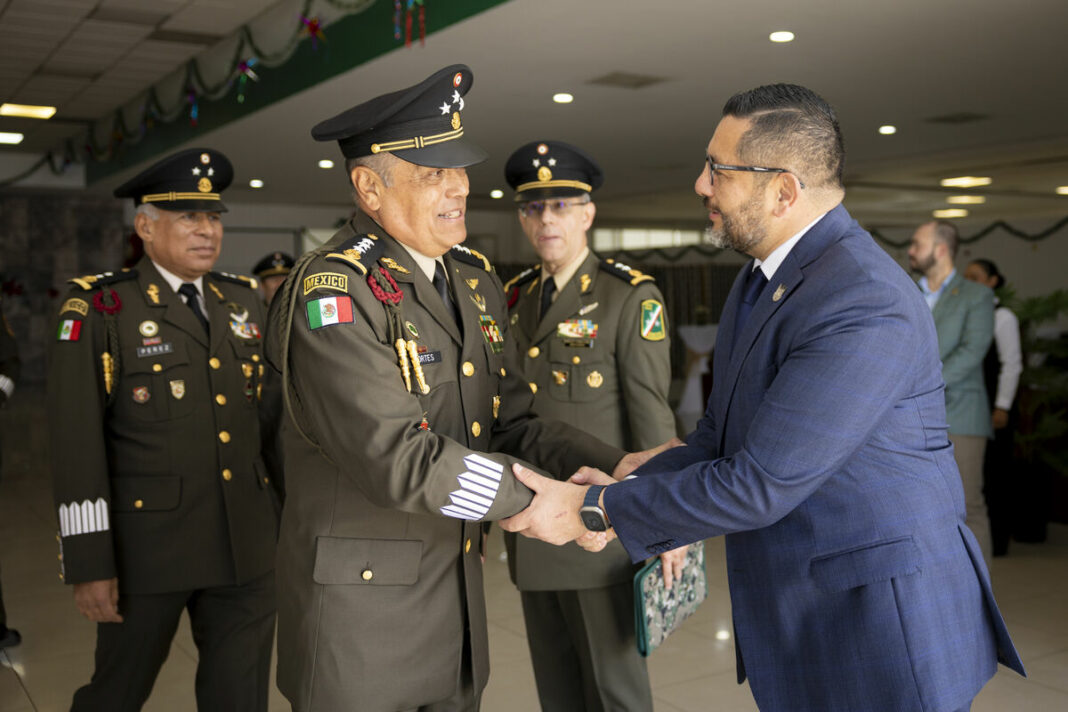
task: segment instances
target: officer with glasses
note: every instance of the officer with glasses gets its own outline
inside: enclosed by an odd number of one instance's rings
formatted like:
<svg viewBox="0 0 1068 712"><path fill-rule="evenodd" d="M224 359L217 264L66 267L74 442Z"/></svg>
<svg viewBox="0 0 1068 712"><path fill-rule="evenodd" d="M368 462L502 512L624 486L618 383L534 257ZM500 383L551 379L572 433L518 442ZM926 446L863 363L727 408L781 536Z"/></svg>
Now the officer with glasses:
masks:
<svg viewBox="0 0 1068 712"><path fill-rule="evenodd" d="M516 150L506 163L505 176L515 192L520 223L541 261L506 284L512 330L522 353L524 374L535 394L534 409L540 416L561 420L625 450L646 449L675 437L674 418L667 401L670 378L669 341L663 299L652 277L612 259L601 259L588 248L588 234L596 211L589 195L604 182L600 166L582 150L558 141L534 141ZM648 673L635 645L632 578L636 568L617 541L601 553L592 554L571 543L559 548L535 539L506 534L510 573L521 594L528 639L542 710L653 710ZM684 549L664 556L682 557Z"/></svg>

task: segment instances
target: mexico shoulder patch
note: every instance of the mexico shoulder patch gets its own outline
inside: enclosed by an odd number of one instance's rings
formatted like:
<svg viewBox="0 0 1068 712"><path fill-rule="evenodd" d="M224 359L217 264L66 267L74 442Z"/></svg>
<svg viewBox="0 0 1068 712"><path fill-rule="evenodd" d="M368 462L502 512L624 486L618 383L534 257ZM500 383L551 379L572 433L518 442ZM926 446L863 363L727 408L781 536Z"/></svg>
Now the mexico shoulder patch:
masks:
<svg viewBox="0 0 1068 712"><path fill-rule="evenodd" d="M82 324L82 320L72 319L68 319L60 322L58 327L57 338L60 341L78 341L80 338L80 333Z"/></svg>
<svg viewBox="0 0 1068 712"><path fill-rule="evenodd" d="M317 329L328 326L345 323L352 323L354 320L352 298L347 295L342 295L310 300L305 305L310 329Z"/></svg>
<svg viewBox="0 0 1068 712"><path fill-rule="evenodd" d="M666 337L666 333L663 309L663 305L659 301L651 299L641 301L640 328L641 338L650 341L661 341Z"/></svg>

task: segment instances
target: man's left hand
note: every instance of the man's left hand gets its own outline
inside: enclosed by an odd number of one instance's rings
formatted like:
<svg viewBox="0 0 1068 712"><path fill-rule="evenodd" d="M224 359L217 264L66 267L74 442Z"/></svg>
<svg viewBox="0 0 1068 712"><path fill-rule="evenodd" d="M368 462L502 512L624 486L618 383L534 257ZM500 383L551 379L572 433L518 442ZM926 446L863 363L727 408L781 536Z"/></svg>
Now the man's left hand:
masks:
<svg viewBox="0 0 1068 712"><path fill-rule="evenodd" d="M674 580L681 580L683 567L688 549L688 545L659 554L662 564L662 574L666 590L671 590Z"/></svg>
<svg viewBox="0 0 1068 712"><path fill-rule="evenodd" d="M579 514L587 487L547 478L517 463L513 465L513 471L517 480L533 491L535 495L529 506L514 516L499 521L504 530L519 533L532 538L537 538L555 545L562 545L579 537L587 532Z"/></svg>

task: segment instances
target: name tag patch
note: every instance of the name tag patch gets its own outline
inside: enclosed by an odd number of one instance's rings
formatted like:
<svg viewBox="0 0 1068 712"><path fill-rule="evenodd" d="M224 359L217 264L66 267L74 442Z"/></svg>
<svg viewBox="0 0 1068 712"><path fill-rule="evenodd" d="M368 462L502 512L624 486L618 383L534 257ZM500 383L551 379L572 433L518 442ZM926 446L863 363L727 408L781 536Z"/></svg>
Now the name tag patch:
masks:
<svg viewBox="0 0 1068 712"><path fill-rule="evenodd" d="M442 356L440 351L426 351L418 353L418 357L419 363L424 365L429 364L433 364L442 362Z"/></svg>
<svg viewBox="0 0 1068 712"><path fill-rule="evenodd" d="M174 349L172 341L138 347L136 351L138 358L152 357L160 355L172 353Z"/></svg>

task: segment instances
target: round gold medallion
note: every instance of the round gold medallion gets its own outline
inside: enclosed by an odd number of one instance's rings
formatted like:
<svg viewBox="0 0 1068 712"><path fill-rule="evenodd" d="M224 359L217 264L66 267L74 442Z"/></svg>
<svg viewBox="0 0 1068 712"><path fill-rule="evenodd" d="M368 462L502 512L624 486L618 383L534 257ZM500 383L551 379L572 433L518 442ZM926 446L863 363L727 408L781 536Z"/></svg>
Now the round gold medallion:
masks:
<svg viewBox="0 0 1068 712"><path fill-rule="evenodd" d="M594 388L599 388L603 383L603 376L597 371L592 371L587 375L586 381L589 387Z"/></svg>
<svg viewBox="0 0 1068 712"><path fill-rule="evenodd" d="M541 166L538 170L537 174L538 180L544 182L552 180L552 173L550 169L545 166Z"/></svg>
<svg viewBox="0 0 1068 712"><path fill-rule="evenodd" d="M212 182L207 178L200 178L197 185L199 191L204 193L211 192L212 188Z"/></svg>
<svg viewBox="0 0 1068 712"><path fill-rule="evenodd" d="M452 115L451 123L453 130L458 130L461 126L461 121L459 112L454 112Z"/></svg>
<svg viewBox="0 0 1068 712"><path fill-rule="evenodd" d="M140 323L138 329L142 336L147 337L154 337L158 332L159 328L157 323L151 320L145 320Z"/></svg>

